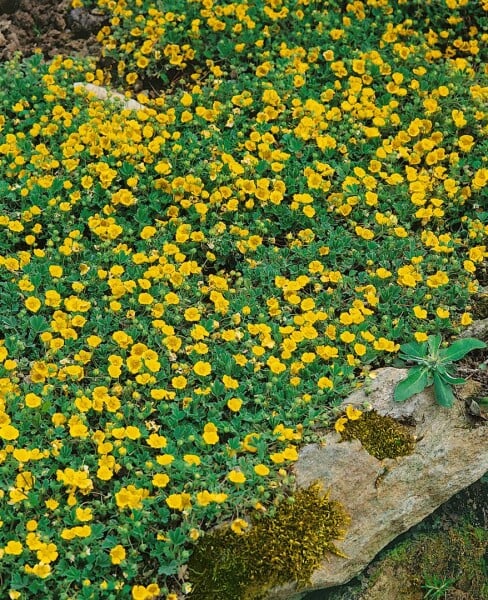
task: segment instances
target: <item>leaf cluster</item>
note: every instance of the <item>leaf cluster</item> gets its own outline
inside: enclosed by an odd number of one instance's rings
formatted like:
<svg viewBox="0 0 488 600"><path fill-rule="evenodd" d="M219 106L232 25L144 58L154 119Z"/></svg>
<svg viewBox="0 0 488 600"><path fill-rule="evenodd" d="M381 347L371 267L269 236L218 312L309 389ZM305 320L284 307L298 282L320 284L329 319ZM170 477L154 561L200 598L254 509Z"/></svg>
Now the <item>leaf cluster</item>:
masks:
<svg viewBox="0 0 488 600"><path fill-rule="evenodd" d="M442 337L438 334L429 336L427 342L420 343L412 342L402 345L400 351L399 358L408 363L412 363L416 365L411 367L406 378L398 383L394 392L394 401L402 402L421 392L427 387L434 385L434 393L436 402L440 405L448 408L452 407L455 400L452 386L463 384L467 381L461 377L456 377L453 363L461 359L472 350L486 348L486 344L482 341L475 338L464 338L456 341L446 348L441 348Z"/></svg>

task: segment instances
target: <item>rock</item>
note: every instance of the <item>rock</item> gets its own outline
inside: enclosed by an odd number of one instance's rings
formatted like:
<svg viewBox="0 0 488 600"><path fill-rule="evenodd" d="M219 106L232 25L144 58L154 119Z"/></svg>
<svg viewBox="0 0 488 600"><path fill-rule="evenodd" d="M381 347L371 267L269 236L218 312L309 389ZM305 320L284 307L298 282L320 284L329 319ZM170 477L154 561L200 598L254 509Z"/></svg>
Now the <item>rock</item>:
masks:
<svg viewBox="0 0 488 600"><path fill-rule="evenodd" d="M435 403L432 388L426 390L403 403L395 403L392 398L395 385L407 375L407 369L384 368L377 371L370 385L352 394L344 403L359 407L368 402L379 414L391 416L408 424L417 441L412 454L394 459L377 460L363 449L359 441L341 442L339 434L331 432L324 436L324 444L314 444L304 447L295 466L295 474L298 487L305 487L318 480L330 493L330 499L340 501L353 519L344 540L336 545L348 558L330 555L313 575L310 586L297 591L295 584L284 585L269 591L266 600L300 599L303 593L343 584L359 574L384 547L399 535L422 520L455 494L481 478L488 470L488 425L483 421L475 422L467 413L464 401L460 400L449 410ZM478 337L484 337L488 331L478 329Z"/></svg>
<svg viewBox="0 0 488 600"><path fill-rule="evenodd" d="M473 337L488 341L488 318L478 320L474 321L470 326L459 335L460 338Z"/></svg>
<svg viewBox="0 0 488 600"><path fill-rule="evenodd" d="M12 24L9 18L0 16L0 60L8 60L13 54L21 49L21 45L15 31L12 31Z"/></svg>
<svg viewBox="0 0 488 600"><path fill-rule="evenodd" d="M98 13L82 8L75 8L68 12L65 18L66 24L76 36L83 38L87 38L91 35L97 33L107 21L107 16L102 13Z"/></svg>
<svg viewBox="0 0 488 600"><path fill-rule="evenodd" d="M127 99L123 94L109 90L101 86L83 82L76 82L74 85L74 90L84 88L88 94L90 93L102 100L113 101L115 100L121 102L123 108L130 110L142 110L146 108L144 105L132 99Z"/></svg>

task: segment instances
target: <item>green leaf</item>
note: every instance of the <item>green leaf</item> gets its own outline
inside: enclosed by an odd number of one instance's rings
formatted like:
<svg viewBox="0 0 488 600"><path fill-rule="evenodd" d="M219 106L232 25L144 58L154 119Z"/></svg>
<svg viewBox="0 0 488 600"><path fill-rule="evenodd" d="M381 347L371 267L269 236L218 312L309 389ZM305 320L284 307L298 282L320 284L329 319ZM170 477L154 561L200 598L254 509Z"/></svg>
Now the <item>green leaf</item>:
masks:
<svg viewBox="0 0 488 600"><path fill-rule="evenodd" d="M423 389L431 384L431 378L429 375L429 369L423 365L419 365L411 368L406 378L398 383L394 391L394 400L398 402L402 402L414 395L421 392Z"/></svg>
<svg viewBox="0 0 488 600"><path fill-rule="evenodd" d="M49 325L47 321L41 316L37 315L32 315L29 320L31 333L37 334L45 331L49 329Z"/></svg>
<svg viewBox="0 0 488 600"><path fill-rule="evenodd" d="M437 335L430 335L428 338L427 342L429 350L429 352L432 357L436 357L438 354L442 339L441 335L439 334L435 334Z"/></svg>
<svg viewBox="0 0 488 600"><path fill-rule="evenodd" d="M176 574L178 571L178 564L176 561L172 561L166 564L161 564L158 569L158 574L169 576Z"/></svg>
<svg viewBox="0 0 488 600"><path fill-rule="evenodd" d="M475 349L482 349L487 347L484 342L475 338L464 338L456 341L447 348L440 351L439 353L439 357L443 363L447 363L456 361L462 358L468 353Z"/></svg>
<svg viewBox="0 0 488 600"><path fill-rule="evenodd" d="M461 377L456 377L449 371L444 367L440 366L435 369L440 375L443 380L446 383L450 385L458 385L466 383L465 379Z"/></svg>
<svg viewBox="0 0 488 600"><path fill-rule="evenodd" d="M453 392L450 386L444 382L440 374L434 371L434 391L436 402L440 405L447 408L451 408L454 403L455 399Z"/></svg>
<svg viewBox="0 0 488 600"><path fill-rule="evenodd" d="M400 357L405 360L413 360L417 358L425 358L427 354L427 346L425 343L411 342L400 346Z"/></svg>

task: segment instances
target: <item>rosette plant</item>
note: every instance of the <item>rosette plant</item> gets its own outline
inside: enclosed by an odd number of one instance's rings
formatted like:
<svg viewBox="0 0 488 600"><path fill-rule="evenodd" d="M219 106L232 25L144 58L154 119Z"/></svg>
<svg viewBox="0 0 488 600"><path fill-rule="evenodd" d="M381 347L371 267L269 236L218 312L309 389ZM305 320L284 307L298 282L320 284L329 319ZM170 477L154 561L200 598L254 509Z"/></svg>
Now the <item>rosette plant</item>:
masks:
<svg viewBox="0 0 488 600"><path fill-rule="evenodd" d="M442 336L438 334L429 336L426 342L412 342L400 346L399 358L407 363L415 363L410 369L406 378L399 382L394 391L394 401L402 402L433 384L435 400L440 405L444 407L452 407L455 399L452 386L462 384L466 382L464 378L456 376L455 367L453 363L461 359L472 350L486 348L486 344L482 341L475 338L469 338L459 339L446 348L441 348Z"/></svg>

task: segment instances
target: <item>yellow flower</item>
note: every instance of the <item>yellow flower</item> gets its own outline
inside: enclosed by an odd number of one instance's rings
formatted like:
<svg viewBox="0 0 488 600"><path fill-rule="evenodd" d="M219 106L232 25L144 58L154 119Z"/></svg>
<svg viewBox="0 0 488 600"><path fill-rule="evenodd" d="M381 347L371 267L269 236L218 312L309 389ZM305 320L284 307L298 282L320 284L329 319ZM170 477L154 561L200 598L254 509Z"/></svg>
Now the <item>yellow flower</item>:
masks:
<svg viewBox="0 0 488 600"><path fill-rule="evenodd" d="M240 409L243 403L241 399L237 398L230 398L227 403L227 407L233 412L238 412Z"/></svg>
<svg viewBox="0 0 488 600"><path fill-rule="evenodd" d="M199 506L203 506L204 507L209 505L212 501L212 495L208 490L204 490L202 491L197 493L196 499Z"/></svg>
<svg viewBox="0 0 488 600"><path fill-rule="evenodd" d="M469 135L461 135L458 141L458 145L463 152L469 152L475 144L473 136Z"/></svg>
<svg viewBox="0 0 488 600"><path fill-rule="evenodd" d="M450 314L449 310L445 309L441 308L443 307L439 307L436 309L436 313L438 317L442 319L446 319L449 318Z"/></svg>
<svg viewBox="0 0 488 600"><path fill-rule="evenodd" d="M36 553L37 559L41 562L46 564L54 561L58 558L58 554L56 545L52 543L47 543L42 545L42 546Z"/></svg>
<svg viewBox="0 0 488 600"><path fill-rule="evenodd" d="M235 379L227 375L222 376L222 381L226 389L237 389L239 386L239 382Z"/></svg>
<svg viewBox="0 0 488 600"><path fill-rule="evenodd" d="M116 205L120 204L127 207L132 205L136 203L137 201L130 190L124 189L120 189L120 190L112 194L111 198L112 204Z"/></svg>
<svg viewBox="0 0 488 600"><path fill-rule="evenodd" d="M38 526L38 524L36 520L32 519L26 523L26 530L30 532L32 532L36 530Z"/></svg>
<svg viewBox="0 0 488 600"><path fill-rule="evenodd" d="M164 297L167 304L170 304L175 305L179 304L179 297L173 292L169 292Z"/></svg>
<svg viewBox="0 0 488 600"><path fill-rule="evenodd" d="M156 460L158 464L162 466L166 466L172 463L175 459L173 455L169 454L164 454L156 457Z"/></svg>
<svg viewBox="0 0 488 600"><path fill-rule="evenodd" d="M422 277L416 270L413 265L406 265L399 268L397 272L398 274L397 282L402 286L407 287L416 287L417 283L421 281Z"/></svg>
<svg viewBox="0 0 488 600"><path fill-rule="evenodd" d="M285 460L284 454L281 452L276 452L278 453L274 453L270 454L270 460L276 464L280 464L284 462Z"/></svg>
<svg viewBox="0 0 488 600"><path fill-rule="evenodd" d="M92 348L96 348L98 346L102 343L102 339L98 336L96 335L92 335L88 337L87 340L88 345Z"/></svg>
<svg viewBox="0 0 488 600"><path fill-rule="evenodd" d="M145 226L142 230L140 234L140 237L144 240L150 239L151 238L157 233L157 229L155 227L151 226Z"/></svg>
<svg viewBox="0 0 488 600"><path fill-rule="evenodd" d="M110 556L112 564L117 565L118 565L123 561L125 560L126 556L126 552L123 546L119 544L112 548L110 552Z"/></svg>
<svg viewBox="0 0 488 600"><path fill-rule="evenodd" d="M238 535L243 535L245 530L249 527L249 523L243 519L239 518L235 518L231 525L231 530Z"/></svg>
<svg viewBox="0 0 488 600"><path fill-rule="evenodd" d="M374 232L370 230L361 226L356 226L355 228L355 232L357 236L363 238L361 239L370 240L374 238Z"/></svg>
<svg viewBox="0 0 488 600"><path fill-rule="evenodd" d="M269 357L266 363L272 373L277 374L279 374L286 370L286 365L283 363L277 358L273 356L272 356L270 357Z"/></svg>
<svg viewBox="0 0 488 600"><path fill-rule="evenodd" d="M352 343L355 339L356 335L348 331L344 331L340 336L340 339L345 343Z"/></svg>
<svg viewBox="0 0 488 600"><path fill-rule="evenodd" d="M132 484L122 488L115 494L116 504L121 509L127 508L134 509L142 509L142 500L149 496L149 491L144 488L137 488Z"/></svg>
<svg viewBox="0 0 488 600"><path fill-rule="evenodd" d="M149 305L153 303L154 299L152 295L146 292L139 294L138 299L139 304L145 306Z"/></svg>
<svg viewBox="0 0 488 600"><path fill-rule="evenodd" d="M182 375L172 378L171 382L172 386L176 389L183 389L185 388L187 384L187 379L183 376Z"/></svg>
<svg viewBox="0 0 488 600"><path fill-rule="evenodd" d="M132 596L133 600L147 600L151 597L144 586L139 585L135 585L132 589Z"/></svg>
<svg viewBox="0 0 488 600"><path fill-rule="evenodd" d="M395 352L399 349L399 345L394 343L394 342L385 338L381 337L378 340L374 341L373 345L376 351L377 350L391 352Z"/></svg>
<svg viewBox="0 0 488 600"><path fill-rule="evenodd" d="M467 123L467 122L462 111L455 109L451 111L451 114L452 118L456 126L456 127L460 128L464 127Z"/></svg>
<svg viewBox="0 0 488 600"><path fill-rule="evenodd" d="M358 356L362 356L366 353L367 349L365 345L360 343L356 343L354 346L354 350L357 355Z"/></svg>
<svg viewBox="0 0 488 600"><path fill-rule="evenodd" d="M203 361L198 361L193 367L193 369L196 374L200 376L205 376L209 375L212 371L212 368L210 363Z"/></svg>
<svg viewBox="0 0 488 600"><path fill-rule="evenodd" d="M24 569L26 573L32 573L38 577L43 579L47 577L51 574L51 568L49 564L45 564L41 562L34 565L34 567L29 567L31 566L25 564Z"/></svg>
<svg viewBox="0 0 488 600"><path fill-rule="evenodd" d="M201 464L201 460L199 456L192 454L185 454L183 458L186 463L190 465L194 465L197 466Z"/></svg>
<svg viewBox="0 0 488 600"><path fill-rule="evenodd" d="M125 434L129 439L134 440L138 439L141 437L141 433L138 427L132 426L128 426L125 430Z"/></svg>
<svg viewBox="0 0 488 600"><path fill-rule="evenodd" d="M336 422L334 427L335 427L336 432L338 432L339 433L344 431L345 429L345 424L346 424L348 420L347 417L340 417Z"/></svg>
<svg viewBox="0 0 488 600"><path fill-rule="evenodd" d="M154 475L152 482L155 487L159 487L162 488L166 487L170 480L170 479L168 475L159 473L159 474Z"/></svg>
<svg viewBox="0 0 488 600"><path fill-rule="evenodd" d="M113 470L112 470L105 465L102 465L97 471L97 478L104 481L109 481L113 476Z"/></svg>
<svg viewBox="0 0 488 600"><path fill-rule="evenodd" d="M469 258L471 261L478 262L483 262L484 258L488 256L488 251L487 253L485 244L480 246L476 246L470 249L469 252Z"/></svg>
<svg viewBox="0 0 488 600"><path fill-rule="evenodd" d="M14 427L10 425L4 425L0 427L0 438L9 441L17 439L19 436L19 431Z"/></svg>
<svg viewBox="0 0 488 600"><path fill-rule="evenodd" d="M345 410L347 418L352 421L360 418L362 414L362 411L356 408L355 408L351 405L347 405Z"/></svg>
<svg viewBox="0 0 488 600"><path fill-rule="evenodd" d="M429 276L427 279L427 285L431 288L437 288L447 284L450 281L446 273L441 271L437 271L434 275Z"/></svg>
<svg viewBox="0 0 488 600"><path fill-rule="evenodd" d="M10 540L4 548L4 550L5 554L14 555L18 555L22 554L23 548L22 544L18 541L16 541Z"/></svg>
<svg viewBox="0 0 488 600"><path fill-rule="evenodd" d="M287 460L294 461L298 460L298 452L295 446L288 446L282 453L283 457Z"/></svg>
<svg viewBox="0 0 488 600"><path fill-rule="evenodd" d="M424 332L416 332L415 331L414 336L417 342L423 342L427 341L428 337L428 335Z"/></svg>
<svg viewBox="0 0 488 600"><path fill-rule="evenodd" d="M172 509L182 511L191 508L191 498L189 494L185 493L179 494L173 494L169 495L166 499L166 503L168 507Z"/></svg>
<svg viewBox="0 0 488 600"><path fill-rule="evenodd" d="M317 384L320 389L328 388L331 389L333 388L333 384L332 380L327 377L323 376L318 380Z"/></svg>
<svg viewBox="0 0 488 600"><path fill-rule="evenodd" d="M182 123L186 123L192 120L193 118L193 116L191 112L186 110L182 112L181 117L181 121Z"/></svg>
<svg viewBox="0 0 488 600"><path fill-rule="evenodd" d="M27 407L32 408L36 408L40 406L41 404L41 398L37 395L33 393L28 393L25 397L25 403Z"/></svg>
<svg viewBox="0 0 488 600"><path fill-rule="evenodd" d="M165 437L155 433L151 433L153 434L150 434L146 441L146 442L149 446L153 448L157 448L157 449L166 447L167 443L167 441Z"/></svg>
<svg viewBox="0 0 488 600"><path fill-rule="evenodd" d="M244 474L240 471L234 469L229 472L227 476L228 480L235 484L241 484L245 482L246 478Z"/></svg>
<svg viewBox="0 0 488 600"><path fill-rule="evenodd" d="M36 313L40 309L41 305L41 303L39 299L33 296L31 296L26 299L24 304L29 311Z"/></svg>
<svg viewBox="0 0 488 600"><path fill-rule="evenodd" d="M191 308L186 309L184 313L184 317L186 321L193 322L199 321L201 317L199 310L193 307L189 307Z"/></svg>
<svg viewBox="0 0 488 600"><path fill-rule="evenodd" d="M185 107L190 107L193 101L192 95L189 93L184 93L180 100L180 103Z"/></svg>
<svg viewBox="0 0 488 600"><path fill-rule="evenodd" d="M210 445L214 445L219 442L219 437L217 432L217 428L214 423L209 422L204 427L204 432L202 436L206 444Z"/></svg>
<svg viewBox="0 0 488 600"><path fill-rule="evenodd" d="M76 510L76 519L82 522L86 522L89 521L93 519L92 509L90 508L84 508L78 507Z"/></svg>
<svg viewBox="0 0 488 600"><path fill-rule="evenodd" d="M55 265L50 265L49 268L49 272L51 276L55 278L59 278L62 277L63 273L63 269L61 266Z"/></svg>
<svg viewBox="0 0 488 600"><path fill-rule="evenodd" d="M394 230L395 235L400 238L403 238L408 237L408 232L402 227L395 227Z"/></svg>
<svg viewBox="0 0 488 600"><path fill-rule="evenodd" d="M426 319L427 317L427 311L419 306L414 306L413 311L415 316L419 319Z"/></svg>
<svg viewBox="0 0 488 600"><path fill-rule="evenodd" d="M266 466L262 464L259 464L254 467L254 469L255 473L259 476L266 476L270 473L270 469Z"/></svg>

